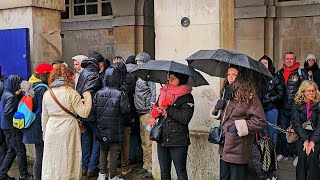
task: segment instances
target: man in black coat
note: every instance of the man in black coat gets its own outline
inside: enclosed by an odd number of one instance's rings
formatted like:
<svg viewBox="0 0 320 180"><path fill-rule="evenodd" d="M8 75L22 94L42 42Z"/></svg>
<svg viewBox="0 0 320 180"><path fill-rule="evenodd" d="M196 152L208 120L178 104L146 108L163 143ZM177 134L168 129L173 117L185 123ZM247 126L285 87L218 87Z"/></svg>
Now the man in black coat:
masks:
<svg viewBox="0 0 320 180"><path fill-rule="evenodd" d="M98 175L98 164L100 147L100 143L96 140L96 136L97 126L95 117L92 109L90 113L88 118L83 119L83 125L86 131L81 134L82 154L82 176L92 177ZM83 94L85 91L89 91L93 98L95 94L101 87L101 82L99 76L99 68L98 61L94 58L89 58L82 61L81 66L84 70L81 73L79 77L76 89L79 94ZM90 148L92 143L92 149Z"/></svg>

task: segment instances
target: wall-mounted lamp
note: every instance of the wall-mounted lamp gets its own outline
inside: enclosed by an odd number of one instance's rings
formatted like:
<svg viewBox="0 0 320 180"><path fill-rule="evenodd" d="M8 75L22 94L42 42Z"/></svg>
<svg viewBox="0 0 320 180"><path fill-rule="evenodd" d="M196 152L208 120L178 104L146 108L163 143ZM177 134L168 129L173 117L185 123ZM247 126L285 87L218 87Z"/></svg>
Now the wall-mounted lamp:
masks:
<svg viewBox="0 0 320 180"><path fill-rule="evenodd" d="M181 20L181 25L184 27L188 27L190 25L190 21L188 17L183 17Z"/></svg>

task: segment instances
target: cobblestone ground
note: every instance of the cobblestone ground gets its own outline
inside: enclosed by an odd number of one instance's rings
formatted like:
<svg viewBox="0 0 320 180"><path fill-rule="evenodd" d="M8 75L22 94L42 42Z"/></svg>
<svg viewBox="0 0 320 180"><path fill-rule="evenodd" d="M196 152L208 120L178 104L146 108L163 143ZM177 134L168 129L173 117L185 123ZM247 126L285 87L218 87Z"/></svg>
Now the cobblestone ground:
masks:
<svg viewBox="0 0 320 180"><path fill-rule="evenodd" d="M141 170L142 166L142 164L135 164L137 165L133 165L132 168L131 172L124 176L123 178L126 180L142 180L142 174L137 173ZM15 161L13 165L8 174L10 175L8 176L15 177L17 179L19 179L19 172L17 162ZM86 177L82 177L81 180L95 180L98 178L96 177L88 178ZM29 172L32 172L32 165L28 165L28 168ZM151 179L150 179L148 180L153 180Z"/></svg>

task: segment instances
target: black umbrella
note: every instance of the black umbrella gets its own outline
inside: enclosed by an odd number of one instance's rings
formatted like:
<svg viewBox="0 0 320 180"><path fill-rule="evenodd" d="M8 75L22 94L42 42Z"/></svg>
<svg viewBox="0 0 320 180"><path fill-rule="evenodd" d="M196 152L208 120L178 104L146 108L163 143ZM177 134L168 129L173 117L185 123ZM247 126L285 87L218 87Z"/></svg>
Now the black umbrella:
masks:
<svg viewBox="0 0 320 180"><path fill-rule="evenodd" d="M189 79L188 82L192 84L194 87L204 85L208 85L208 83L202 75L191 67L184 64L178 63L173 61L159 60L151 60L132 71L132 73L136 75L146 81L150 81L159 83L163 84L167 83L167 78L168 72L175 72L187 75L189 75Z"/></svg>
<svg viewBox="0 0 320 180"><path fill-rule="evenodd" d="M253 73L254 76L258 76L262 75L267 79L272 79L273 77L267 68L260 62L253 59L247 55L232 51L221 49L215 50L200 50L192 55L186 59L188 61L189 65L206 73L212 76L222 77L224 78L226 77L227 71L230 65L234 65L242 67L252 70L257 73Z"/></svg>

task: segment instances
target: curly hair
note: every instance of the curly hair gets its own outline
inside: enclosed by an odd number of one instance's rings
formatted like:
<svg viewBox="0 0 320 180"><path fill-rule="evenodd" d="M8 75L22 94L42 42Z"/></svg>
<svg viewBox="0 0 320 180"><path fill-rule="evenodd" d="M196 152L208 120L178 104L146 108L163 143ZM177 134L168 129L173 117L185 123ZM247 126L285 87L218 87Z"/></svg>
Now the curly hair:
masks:
<svg viewBox="0 0 320 180"><path fill-rule="evenodd" d="M69 67L64 66L66 65L61 64L57 64L56 68L54 68L50 74L48 82L50 88L51 86L52 88L52 84L56 78L61 77L65 80L65 85L66 87L70 87L70 84L74 83L74 75L73 70Z"/></svg>
<svg viewBox="0 0 320 180"><path fill-rule="evenodd" d="M304 103L306 103L306 99L304 93L307 87L308 88L310 86L314 86L315 88L316 94L315 92L315 97L313 101L311 101L311 104L315 104L320 101L320 92L319 92L317 84L315 82L308 80L306 80L302 82L295 96L294 100L296 104L300 105Z"/></svg>
<svg viewBox="0 0 320 180"><path fill-rule="evenodd" d="M239 71L238 75L235 80L232 84L234 89L235 98L237 102L238 103L246 107L249 107L257 95L257 88L252 78L253 77L251 73L249 72L250 70L243 69L239 69Z"/></svg>

